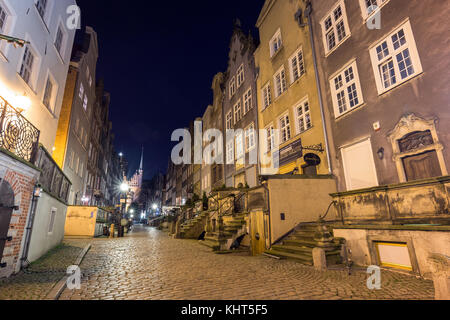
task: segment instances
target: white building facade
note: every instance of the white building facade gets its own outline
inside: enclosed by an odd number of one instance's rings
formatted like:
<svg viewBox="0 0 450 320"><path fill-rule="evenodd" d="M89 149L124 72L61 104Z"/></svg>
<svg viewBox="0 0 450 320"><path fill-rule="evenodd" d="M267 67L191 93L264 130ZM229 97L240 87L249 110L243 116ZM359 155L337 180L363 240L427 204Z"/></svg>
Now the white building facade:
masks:
<svg viewBox="0 0 450 320"><path fill-rule="evenodd" d="M58 122L75 33L75 29L67 21L73 21L73 13L66 13L76 5L75 0L0 0L0 34L24 40L30 42L23 47L17 46L4 40L0 41L0 95L15 108L23 109L22 115L32 123L40 132L39 140L50 153L53 148Z"/></svg>

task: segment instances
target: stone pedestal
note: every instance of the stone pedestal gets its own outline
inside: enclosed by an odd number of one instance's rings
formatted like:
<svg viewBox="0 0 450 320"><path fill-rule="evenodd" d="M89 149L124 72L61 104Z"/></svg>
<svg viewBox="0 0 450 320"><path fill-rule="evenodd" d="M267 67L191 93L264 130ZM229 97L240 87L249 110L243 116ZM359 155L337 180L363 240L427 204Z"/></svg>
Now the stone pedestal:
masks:
<svg viewBox="0 0 450 320"><path fill-rule="evenodd" d="M450 257L440 254L434 253L429 256L428 260L431 265L433 273L433 279L435 290L435 300L450 300Z"/></svg>
<svg viewBox="0 0 450 320"><path fill-rule="evenodd" d="M327 263L326 259L325 250L321 248L317 247L312 250L312 251L314 266L315 269L321 271L326 270L327 268Z"/></svg>

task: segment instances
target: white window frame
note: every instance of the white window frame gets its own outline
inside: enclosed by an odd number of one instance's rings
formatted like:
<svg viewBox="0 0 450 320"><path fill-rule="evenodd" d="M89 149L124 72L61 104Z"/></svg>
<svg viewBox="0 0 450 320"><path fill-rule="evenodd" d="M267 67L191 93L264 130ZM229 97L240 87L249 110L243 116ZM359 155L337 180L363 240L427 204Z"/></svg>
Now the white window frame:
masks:
<svg viewBox="0 0 450 320"><path fill-rule="evenodd" d="M408 19L384 37L369 49L373 70L375 77L378 93L380 95L410 80L423 72L421 63L416 44L409 19ZM398 55L405 52L407 49L409 53L409 58L411 61L414 72L408 75L404 78L402 78L399 68ZM386 87L383 81L380 68L392 60L396 83ZM400 32L402 30L403 30L406 42L396 49L394 47L394 42L392 37ZM388 44L387 45L388 54L381 58L377 52L377 48L384 43Z"/></svg>
<svg viewBox="0 0 450 320"><path fill-rule="evenodd" d="M289 116L289 112L287 112L280 116L278 120L278 124L280 129L280 135L279 142L280 140L280 145L287 142L288 141L292 138L291 129L291 122ZM285 134L286 138L285 140L284 136ZM284 120L284 124L283 126L283 122Z"/></svg>
<svg viewBox="0 0 450 320"><path fill-rule="evenodd" d="M251 85L248 90L244 93L243 97L244 107L244 115L246 114L252 109L253 105L253 95Z"/></svg>
<svg viewBox="0 0 450 320"><path fill-rule="evenodd" d="M278 69L278 71L273 75L274 87L275 99L276 99L282 95L287 89L286 76L284 65ZM278 86L277 81L278 75L280 78L280 85L281 87Z"/></svg>
<svg viewBox="0 0 450 320"><path fill-rule="evenodd" d="M72 148L70 155L69 164L69 168L73 170L74 168L74 163L75 153L73 149Z"/></svg>
<svg viewBox="0 0 450 320"><path fill-rule="evenodd" d="M4 35L4 32L6 29L7 28L9 15L10 15L8 10L2 1L0 1L0 21L2 21L2 25L0 25L0 33L3 33Z"/></svg>
<svg viewBox="0 0 450 320"><path fill-rule="evenodd" d="M311 106L309 102L308 97L306 97L303 99L295 105L294 106L294 113L296 121L295 120L296 133L299 134L303 133L309 130L313 127L312 121L311 110ZM301 128L300 121L302 120L304 125L304 129ZM308 128L307 124L307 120L309 116L309 119L310 125ZM300 108L302 109L302 113L300 115L299 111L299 107Z"/></svg>
<svg viewBox="0 0 450 320"><path fill-rule="evenodd" d="M263 106L262 110L266 109L268 107L272 104L272 101L271 86L269 81L262 89L261 91L262 93L262 106Z"/></svg>
<svg viewBox="0 0 450 320"><path fill-rule="evenodd" d="M253 122L248 126L246 127L244 131L245 133L245 148L246 152L248 152L252 150L256 147L256 136L255 125Z"/></svg>
<svg viewBox="0 0 450 320"><path fill-rule="evenodd" d="M234 164L234 156L235 158L234 151L234 141L232 140L228 142L227 141L226 152L226 164Z"/></svg>
<svg viewBox="0 0 450 320"><path fill-rule="evenodd" d="M325 16L320 22L322 30L322 38L325 52L325 56L327 56L337 49L341 44L351 36L351 32L348 24L348 20L344 0L340 0ZM341 40L338 40L338 30L337 25L343 20L345 35ZM335 43L334 48L329 48L327 35L331 32L333 32ZM340 6L342 15L337 19L335 17L335 12ZM325 26L325 22L330 18L331 20L331 26L327 29Z"/></svg>
<svg viewBox="0 0 450 320"><path fill-rule="evenodd" d="M304 57L302 48L300 47L289 59L290 76L291 84L295 82L301 78L306 72ZM296 72L298 74L298 78L296 80L295 77Z"/></svg>
<svg viewBox="0 0 450 320"><path fill-rule="evenodd" d="M54 234L53 233L56 220L57 216L57 208L53 207L52 207L50 211L47 233L50 235Z"/></svg>
<svg viewBox="0 0 450 320"><path fill-rule="evenodd" d="M232 129L233 127L233 110L230 110L226 115L226 129Z"/></svg>
<svg viewBox="0 0 450 320"><path fill-rule="evenodd" d="M241 99L239 99L239 100L233 107L234 120L234 124L235 124L241 120L243 116L242 113L242 108ZM239 117L236 116L238 115Z"/></svg>
<svg viewBox="0 0 450 320"><path fill-rule="evenodd" d="M242 63L239 67L237 71L237 88L240 88L244 82L245 80L244 68L244 64Z"/></svg>
<svg viewBox="0 0 450 320"><path fill-rule="evenodd" d="M39 59L36 52L30 44L29 44L24 47L22 58L20 62L18 72L21 78L30 88L34 90L34 86L38 67L38 61ZM29 58L25 58L27 53L32 56L31 66L30 63ZM27 59L27 61L24 60Z"/></svg>
<svg viewBox="0 0 450 320"><path fill-rule="evenodd" d="M275 140L274 127L273 123L272 123L265 127L267 140L266 141L267 149L267 153L271 152L273 149L275 145Z"/></svg>
<svg viewBox="0 0 450 320"><path fill-rule="evenodd" d="M230 81L229 86L229 98L231 99L234 95L236 92L236 81L234 76L233 76Z"/></svg>
<svg viewBox="0 0 450 320"><path fill-rule="evenodd" d="M269 43L270 56L271 58L278 53L283 46L283 44L281 30L279 27L278 29L272 37Z"/></svg>
<svg viewBox="0 0 450 320"><path fill-rule="evenodd" d="M86 93L83 100L83 108L86 112L87 111L88 103L88 98Z"/></svg>
<svg viewBox="0 0 450 320"><path fill-rule="evenodd" d="M235 137L235 153L236 161L242 160L245 155L244 136L242 130L239 130Z"/></svg>
<svg viewBox="0 0 450 320"><path fill-rule="evenodd" d="M80 81L79 92L79 97L82 101L84 98L84 87L83 82Z"/></svg>
<svg viewBox="0 0 450 320"><path fill-rule="evenodd" d="M44 89L42 102L47 109L53 114L55 114L55 103L57 91L56 83L52 76L48 74ZM50 92L50 96L48 96L48 91L47 93L49 83L50 83L52 87Z"/></svg>
<svg viewBox="0 0 450 320"><path fill-rule="evenodd" d="M63 61L64 61L65 51L67 35L67 33L62 23L58 23L58 27L56 32L55 37L54 45L58 53ZM58 38L58 32L61 32L61 37L62 35L60 46L59 44L59 49L58 46L58 42L57 44Z"/></svg>
<svg viewBox="0 0 450 320"><path fill-rule="evenodd" d="M353 59L337 72L331 76L329 82L331 91L334 110L335 118L337 118L359 107L364 103L364 99L361 87L359 75L357 65L357 61ZM353 106L350 106L350 94L349 90L353 85L356 89L358 103ZM345 103L346 109L341 112L339 109L341 101ZM342 91L344 94L344 101L338 98L338 93L341 98L342 96ZM350 67L353 72L353 78L350 78L350 72L349 74ZM338 88L335 87L340 84L342 85Z"/></svg>
<svg viewBox="0 0 450 320"><path fill-rule="evenodd" d="M38 12L40 17L45 21L45 16L46 18L49 7L49 0L36 0L35 2L35 6Z"/></svg>
<svg viewBox="0 0 450 320"><path fill-rule="evenodd" d="M390 0L370 0L372 3L372 5L376 5L378 8L378 9L369 13L368 8L366 4L366 0L359 0L362 14L363 19L366 20L371 16L381 9L383 6L387 4Z"/></svg>

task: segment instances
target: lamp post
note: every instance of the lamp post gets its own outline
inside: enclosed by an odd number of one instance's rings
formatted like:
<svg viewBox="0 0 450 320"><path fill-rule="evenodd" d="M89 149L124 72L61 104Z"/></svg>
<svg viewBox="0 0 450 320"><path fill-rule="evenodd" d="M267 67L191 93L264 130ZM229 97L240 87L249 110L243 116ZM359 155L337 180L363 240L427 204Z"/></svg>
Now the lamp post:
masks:
<svg viewBox="0 0 450 320"><path fill-rule="evenodd" d="M124 218L126 203L127 199L127 195L129 191L129 185L125 182L123 182L120 186L121 195L123 195L124 195L124 201L122 204L122 196L121 197L121 204L119 221L118 226L118 235L119 237L123 237L124 226L122 226L122 219Z"/></svg>

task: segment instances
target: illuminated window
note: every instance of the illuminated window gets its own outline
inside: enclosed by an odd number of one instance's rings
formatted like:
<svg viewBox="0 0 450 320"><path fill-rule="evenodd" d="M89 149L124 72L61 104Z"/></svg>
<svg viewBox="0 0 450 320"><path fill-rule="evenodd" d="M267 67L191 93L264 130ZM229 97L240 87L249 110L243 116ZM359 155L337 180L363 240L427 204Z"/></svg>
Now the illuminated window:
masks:
<svg viewBox="0 0 450 320"><path fill-rule="evenodd" d="M241 101L239 100L234 106L234 122L235 124L242 119L242 114Z"/></svg>

